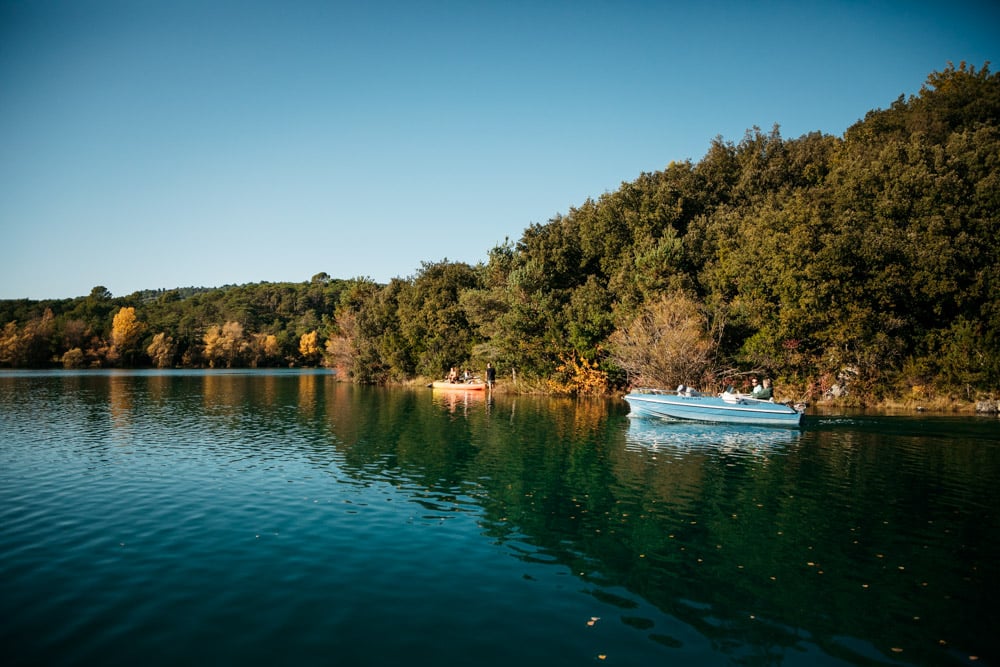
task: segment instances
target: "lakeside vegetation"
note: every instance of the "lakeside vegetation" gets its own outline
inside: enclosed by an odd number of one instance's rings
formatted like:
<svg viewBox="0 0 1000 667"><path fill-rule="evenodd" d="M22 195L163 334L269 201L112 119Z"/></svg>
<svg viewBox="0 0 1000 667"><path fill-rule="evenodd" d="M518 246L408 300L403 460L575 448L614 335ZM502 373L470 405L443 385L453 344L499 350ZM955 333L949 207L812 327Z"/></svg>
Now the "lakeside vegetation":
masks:
<svg viewBox="0 0 1000 667"><path fill-rule="evenodd" d="M602 394L631 384L716 387L758 372L774 378L781 398L811 401L834 393L859 404L903 399L972 401L1000 390L1000 77L964 63L931 73L919 93L869 113L840 137L815 132L792 139L753 127L738 143L715 138L700 161L675 162L525 230L519 240L492 248L485 263L425 262L415 275L381 284L363 278L335 279L323 272L304 282L148 291L117 298L100 286L78 299L0 301L0 367L207 367L330 366L357 383L389 383L441 377L451 365L481 369L491 360L504 380L516 375L522 387L568 394Z"/></svg>

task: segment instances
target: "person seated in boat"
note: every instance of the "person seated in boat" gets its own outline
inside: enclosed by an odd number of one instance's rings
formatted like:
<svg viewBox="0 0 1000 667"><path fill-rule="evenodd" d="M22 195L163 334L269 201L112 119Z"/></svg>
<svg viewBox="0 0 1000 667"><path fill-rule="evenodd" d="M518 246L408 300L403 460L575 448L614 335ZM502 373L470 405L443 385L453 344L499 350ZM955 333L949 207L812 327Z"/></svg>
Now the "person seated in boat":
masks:
<svg viewBox="0 0 1000 667"><path fill-rule="evenodd" d="M469 369L465 369L462 374L462 381L466 383L470 382L473 378L471 371Z"/></svg>
<svg viewBox="0 0 1000 667"><path fill-rule="evenodd" d="M754 394L754 397L761 400L773 400L773 391L770 379L764 377L760 390Z"/></svg>
<svg viewBox="0 0 1000 667"><path fill-rule="evenodd" d="M753 398L759 398L760 393L763 391L763 387L759 383L757 377L751 377L751 387L750 396Z"/></svg>
<svg viewBox="0 0 1000 667"><path fill-rule="evenodd" d="M450 383L454 383L458 382L458 376L459 378L458 372L456 367L451 367L451 368L447 377L447 381Z"/></svg>

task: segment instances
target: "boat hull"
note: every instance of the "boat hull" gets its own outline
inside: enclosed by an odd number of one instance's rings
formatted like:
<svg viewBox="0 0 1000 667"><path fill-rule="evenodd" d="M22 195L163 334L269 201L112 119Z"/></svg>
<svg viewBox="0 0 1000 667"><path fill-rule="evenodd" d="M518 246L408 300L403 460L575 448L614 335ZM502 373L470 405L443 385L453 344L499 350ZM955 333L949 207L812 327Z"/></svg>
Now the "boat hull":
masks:
<svg viewBox="0 0 1000 667"><path fill-rule="evenodd" d="M715 396L691 396L658 392L632 391L624 397L629 404L632 412L637 416L676 420L690 420L708 422L798 427L803 413L787 405L744 397L730 396L726 398Z"/></svg>
<svg viewBox="0 0 1000 667"><path fill-rule="evenodd" d="M484 391L486 387L486 382L460 382L436 381L431 384L433 389L456 391Z"/></svg>

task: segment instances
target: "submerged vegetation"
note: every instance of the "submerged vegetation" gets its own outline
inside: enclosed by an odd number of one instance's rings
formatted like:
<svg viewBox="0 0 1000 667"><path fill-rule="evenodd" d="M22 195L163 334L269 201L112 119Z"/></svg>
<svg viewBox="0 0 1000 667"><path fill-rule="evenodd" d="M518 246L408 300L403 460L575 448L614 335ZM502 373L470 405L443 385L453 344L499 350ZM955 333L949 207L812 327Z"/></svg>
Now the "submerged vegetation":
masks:
<svg viewBox="0 0 1000 667"><path fill-rule="evenodd" d="M771 375L788 398L815 399L834 390L860 403L901 397L975 399L999 388L1000 367L1000 77L964 64L931 74L919 93L867 114L840 138L816 132L792 139L754 127L737 143L715 138L701 161L674 162L524 231L520 239L492 248L485 263L425 262L416 274L381 285L366 279L337 280L322 272L305 283L264 283L208 289L194 288L113 296L100 286L81 299L0 302L0 366L12 367L329 365L358 382L385 383L440 376L452 365L482 367L491 360L504 376L549 391L594 395L632 383L714 385L751 372Z"/></svg>

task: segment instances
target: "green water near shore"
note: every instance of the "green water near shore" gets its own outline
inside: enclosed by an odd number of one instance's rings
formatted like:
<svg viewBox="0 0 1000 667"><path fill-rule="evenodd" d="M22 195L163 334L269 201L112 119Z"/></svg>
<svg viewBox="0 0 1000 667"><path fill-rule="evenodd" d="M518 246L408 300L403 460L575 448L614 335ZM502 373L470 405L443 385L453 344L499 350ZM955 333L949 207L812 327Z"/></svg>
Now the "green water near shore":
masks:
<svg viewBox="0 0 1000 667"><path fill-rule="evenodd" d="M1000 545L1000 432L996 419L811 413L801 430L660 424L631 419L623 402L368 388L338 383L327 373L282 371L0 372L0 639L6 664L170 664L193 661L232 664L665 664L969 664L996 664Z"/></svg>

